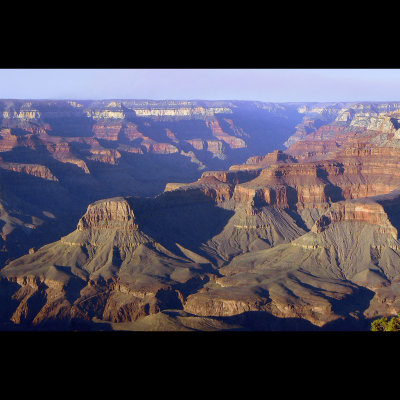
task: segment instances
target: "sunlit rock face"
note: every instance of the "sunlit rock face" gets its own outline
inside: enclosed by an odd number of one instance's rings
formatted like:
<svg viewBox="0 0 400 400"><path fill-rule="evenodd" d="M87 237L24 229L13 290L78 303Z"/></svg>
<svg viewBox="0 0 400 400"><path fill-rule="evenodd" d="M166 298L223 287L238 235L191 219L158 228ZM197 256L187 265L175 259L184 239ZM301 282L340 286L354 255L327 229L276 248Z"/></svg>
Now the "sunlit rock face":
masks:
<svg viewBox="0 0 400 400"><path fill-rule="evenodd" d="M105 229L109 228L120 229L132 229L137 227L134 223L134 219L135 219L133 211L127 201L123 199L113 199L111 200L105 200L89 205L86 214L78 221L77 229L82 231L89 229Z"/></svg>
<svg viewBox="0 0 400 400"><path fill-rule="evenodd" d="M382 232L389 233L397 240L398 233L397 230L391 223L387 213L382 205L376 202L356 201L351 202L341 202L332 204L327 213L316 222L310 231L318 233L324 231L330 224L345 221L352 221L363 222L374 225L377 225L383 228Z"/></svg>
<svg viewBox="0 0 400 400"><path fill-rule="evenodd" d="M46 166L34 164L30 164L10 163L0 161L0 168L7 170L16 172L30 175L41 178L47 180L54 181L58 181L58 179Z"/></svg>

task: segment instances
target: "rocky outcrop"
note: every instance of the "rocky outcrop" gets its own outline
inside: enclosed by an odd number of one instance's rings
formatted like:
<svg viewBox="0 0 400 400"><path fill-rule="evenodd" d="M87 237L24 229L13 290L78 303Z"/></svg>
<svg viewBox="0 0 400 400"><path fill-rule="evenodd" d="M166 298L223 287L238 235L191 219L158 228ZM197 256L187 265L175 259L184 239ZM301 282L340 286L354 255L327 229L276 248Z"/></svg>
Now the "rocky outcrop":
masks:
<svg viewBox="0 0 400 400"><path fill-rule="evenodd" d="M207 151L211 153L215 156L219 158L225 158L226 146L223 141L219 140L212 140L194 139L186 140L186 142L190 144L195 150L203 150Z"/></svg>
<svg viewBox="0 0 400 400"><path fill-rule="evenodd" d="M92 155L88 158L91 160L102 162L113 165L117 164L117 160L122 157L121 156L120 152L116 150L105 149L99 148L93 148L89 150Z"/></svg>
<svg viewBox="0 0 400 400"><path fill-rule="evenodd" d="M167 143L158 143L148 139L147 139L143 141L142 140L142 145L149 153L162 154L169 154L178 153L179 151L177 147L171 144Z"/></svg>
<svg viewBox="0 0 400 400"><path fill-rule="evenodd" d="M191 139L185 141L190 144L194 149L198 150L202 150L206 148L206 141L205 141L201 139Z"/></svg>
<svg viewBox="0 0 400 400"><path fill-rule="evenodd" d="M246 147L246 145L245 141L240 138L235 137L230 135L223 131L217 119L212 119L208 121L207 122L207 126L211 129L212 133L214 136L228 144L229 147L233 149Z"/></svg>
<svg viewBox="0 0 400 400"><path fill-rule="evenodd" d="M275 151L264 156L255 156L251 157L246 161L245 166L241 165L235 165L229 168L232 169L244 169L248 165L254 165L259 168L270 165L282 162L289 163L296 162L296 159L288 154L285 153L281 150L275 150Z"/></svg>
<svg viewBox="0 0 400 400"><path fill-rule="evenodd" d="M26 174L41 178L47 180L54 181L58 181L58 177L54 176L50 169L43 165L31 164L8 163L0 161L0 168L12 171Z"/></svg>
<svg viewBox="0 0 400 400"><path fill-rule="evenodd" d="M232 110L228 107L214 107L206 108L199 106L195 107L189 107L157 108L133 108L133 109L138 117L179 117L204 116L212 116L219 113L232 113Z"/></svg>
<svg viewBox="0 0 400 400"><path fill-rule="evenodd" d="M139 132L137 125L132 123L127 123L124 128L123 131L126 137L131 141L138 139L143 139L146 137L142 134L144 133Z"/></svg>
<svg viewBox="0 0 400 400"><path fill-rule="evenodd" d="M169 128L165 128L166 134L166 136L170 139L175 143L179 143L179 141L175 134L175 133L172 132Z"/></svg>
<svg viewBox="0 0 400 400"><path fill-rule="evenodd" d="M120 229L124 231L132 230L138 228L134 222L135 218L133 210L127 200L122 198L115 198L117 199L103 200L99 201L90 205L89 206L85 214L78 223L77 228L78 231L82 231L90 229Z"/></svg>
<svg viewBox="0 0 400 400"><path fill-rule="evenodd" d="M352 120L349 126L357 126L364 127L368 130L379 131L383 133L395 133L399 127L399 122L397 119L387 115L381 115L366 113L356 114Z"/></svg>
<svg viewBox="0 0 400 400"><path fill-rule="evenodd" d="M93 109L91 110L87 110L85 111L87 116L95 120L114 119L123 119L125 118L125 114L123 110L115 109Z"/></svg>
<svg viewBox="0 0 400 400"><path fill-rule="evenodd" d="M278 186L258 188L254 188L242 185L236 185L234 193L234 199L236 203L250 204L253 206L258 206L265 205L276 206L286 208L293 206L297 203L297 198L296 191L289 187L284 185ZM325 202L326 198L324 198Z"/></svg>
<svg viewBox="0 0 400 400"><path fill-rule="evenodd" d="M144 154L143 150L141 147L137 147L126 145L120 144L117 149L119 151L131 153L136 154Z"/></svg>
<svg viewBox="0 0 400 400"><path fill-rule="evenodd" d="M62 141L51 141L49 142L45 141L45 146L49 153L57 160L64 163L69 163L77 165L80 168L87 174L91 174L84 160L80 159L73 154L70 146L68 142L60 140Z"/></svg>
<svg viewBox="0 0 400 400"><path fill-rule="evenodd" d="M122 123L116 124L112 124L114 125L103 123L97 122L93 127L92 129L94 134L94 137L101 139L115 141L117 141L119 137L119 134L122 128Z"/></svg>
<svg viewBox="0 0 400 400"><path fill-rule="evenodd" d="M207 151L211 152L216 157L224 159L225 158L224 154L225 154L226 147L222 141L216 140L208 140L206 141L207 145Z"/></svg>
<svg viewBox="0 0 400 400"><path fill-rule="evenodd" d="M10 151L17 146L18 146L19 142L18 138L16 135L12 135L11 133L11 129L5 128L0 131L1 138L0 139L0 152L5 152Z"/></svg>
<svg viewBox="0 0 400 400"><path fill-rule="evenodd" d="M15 111L17 110L3 111L1 116L5 119L11 119L15 118L17 119L24 120L39 119L40 117L40 112L37 110L34 109L30 110L25 110Z"/></svg>
<svg viewBox="0 0 400 400"><path fill-rule="evenodd" d="M382 229L382 233L392 235L396 240L398 236L397 229L393 226L385 209L382 205L372 200L365 200L339 202L332 204L329 209L321 218L317 220L311 231L317 233L323 232L331 224L345 221L358 222L362 222L374 225L379 225Z"/></svg>
<svg viewBox="0 0 400 400"><path fill-rule="evenodd" d="M215 177L218 181L235 185L241 183L249 181L255 178L260 174L260 170L248 170L244 171L209 171L203 172L201 177L199 181L205 180L208 177Z"/></svg>

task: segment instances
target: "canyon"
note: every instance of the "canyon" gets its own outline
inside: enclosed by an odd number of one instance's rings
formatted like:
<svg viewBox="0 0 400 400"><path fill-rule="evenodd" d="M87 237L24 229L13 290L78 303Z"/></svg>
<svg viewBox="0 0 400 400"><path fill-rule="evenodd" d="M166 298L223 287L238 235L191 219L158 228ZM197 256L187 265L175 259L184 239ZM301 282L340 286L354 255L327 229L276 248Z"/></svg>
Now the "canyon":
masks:
<svg viewBox="0 0 400 400"><path fill-rule="evenodd" d="M273 103L226 101L163 101L141 100L82 101L44 101L0 100L0 217L1 221L0 290L3 305L0 320L2 330L368 330L372 319L400 313L400 103Z"/></svg>

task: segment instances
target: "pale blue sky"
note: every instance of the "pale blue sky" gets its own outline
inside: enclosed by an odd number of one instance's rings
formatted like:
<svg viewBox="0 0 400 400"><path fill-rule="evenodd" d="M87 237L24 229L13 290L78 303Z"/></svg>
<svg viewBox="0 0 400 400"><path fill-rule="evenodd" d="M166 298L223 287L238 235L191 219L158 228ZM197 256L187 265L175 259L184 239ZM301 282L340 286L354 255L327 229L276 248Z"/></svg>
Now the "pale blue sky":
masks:
<svg viewBox="0 0 400 400"><path fill-rule="evenodd" d="M330 101L400 101L400 69L0 69L0 98L31 99L163 99L244 100L255 100L271 102Z"/></svg>

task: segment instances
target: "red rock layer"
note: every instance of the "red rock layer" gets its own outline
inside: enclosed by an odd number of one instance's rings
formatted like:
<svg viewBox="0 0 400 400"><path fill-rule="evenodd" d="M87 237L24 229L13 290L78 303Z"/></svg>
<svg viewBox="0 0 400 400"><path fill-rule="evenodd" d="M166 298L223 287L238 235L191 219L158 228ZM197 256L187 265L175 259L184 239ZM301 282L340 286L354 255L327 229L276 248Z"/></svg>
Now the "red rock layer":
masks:
<svg viewBox="0 0 400 400"><path fill-rule="evenodd" d="M396 240L398 234L397 230L391 223L387 213L382 205L376 202L372 200L356 201L349 201L333 203L327 213L320 218L311 229L313 232L318 233L323 231L332 223L346 221L352 221L365 222L381 226L384 232L392 235Z"/></svg>
<svg viewBox="0 0 400 400"><path fill-rule="evenodd" d="M30 175L44 179L54 181L58 181L57 177L52 174L52 173L46 166L34 164L30 164L8 163L0 162L0 168L16 172L24 173Z"/></svg>
<svg viewBox="0 0 400 400"><path fill-rule="evenodd" d="M89 158L89 159L109 164L113 165L117 164L117 160L121 157L121 155L117 150L105 149L90 149L90 153L92 154Z"/></svg>
<svg viewBox="0 0 400 400"><path fill-rule="evenodd" d="M206 196L217 202L223 202L232 198L235 189L235 185L255 178L259 173L259 171L250 170L246 171L208 171L204 172L199 180L191 184L173 183L168 183L166 186L165 191L172 191L180 189L185 190L190 189L194 189L198 190Z"/></svg>
<svg viewBox="0 0 400 400"><path fill-rule="evenodd" d="M119 137L119 134L122 128L122 123L113 124L113 125L98 122L94 125L92 129L95 137L101 139L115 141L117 141Z"/></svg>
<svg viewBox="0 0 400 400"><path fill-rule="evenodd" d="M284 185L278 186L278 185L260 188L256 188L239 185L236 185L234 193L234 199L236 203L250 204L254 206L262 205L266 204L286 208L297 203L296 191L289 187ZM323 200L326 200L325 196Z"/></svg>
<svg viewBox="0 0 400 400"><path fill-rule="evenodd" d="M327 209L332 202L369 197L388 193L400 187L400 149L377 148L371 149L346 150L335 160L330 160L300 163L283 163L279 161L261 169L259 165L267 160L279 160L281 153L276 152L269 156L259 159L258 168L233 168L228 171L206 171L199 180L184 187L191 186L206 185L209 189L213 187L217 194L213 194L213 198L227 199L226 189L220 183L229 184L232 197L237 204L248 204L253 206L270 205L284 208L295 207L299 210L306 208L314 208ZM178 189L179 185L166 187L170 190ZM217 193L222 190L221 194Z"/></svg>
<svg viewBox="0 0 400 400"><path fill-rule="evenodd" d="M179 141L176 136L170 129L166 128L165 127L166 135L167 137L173 141L173 142L178 143Z"/></svg>
<svg viewBox="0 0 400 400"><path fill-rule="evenodd" d="M190 144L194 149L199 150L205 150L210 152L215 155L221 155L225 152L226 148L226 146L223 141L217 140L212 140L194 139L186 140L186 142Z"/></svg>
<svg viewBox="0 0 400 400"><path fill-rule="evenodd" d="M224 119L228 124L230 129L234 132L236 136L245 137L249 137L249 136L242 128L235 126L234 122L230 119L224 118Z"/></svg>
<svg viewBox="0 0 400 400"><path fill-rule="evenodd" d="M151 153L162 154L171 154L176 153L179 151L176 146L173 145L168 143L159 143L154 141L149 138L145 137L146 139L142 141L141 145L145 148L147 152Z"/></svg>
<svg viewBox="0 0 400 400"><path fill-rule="evenodd" d="M121 144L120 144L117 149L120 151L128 152L129 153L140 154L144 154L143 149L139 147L132 146Z"/></svg>
<svg viewBox="0 0 400 400"><path fill-rule="evenodd" d="M51 143L47 142L46 145L47 150L51 153L52 153L55 158L60 159L72 158L74 156L72 155L70 145L65 141L59 141L61 142Z"/></svg>
<svg viewBox="0 0 400 400"><path fill-rule="evenodd" d="M246 147L246 143L241 139L230 135L223 131L217 119L215 118L210 120L206 121L207 126L211 129L212 133L214 136L228 144L230 148L234 149L238 148L242 148Z"/></svg>
<svg viewBox="0 0 400 400"><path fill-rule="evenodd" d="M276 150L264 156L255 156L251 157L247 160L245 164L239 165L234 165L229 168L231 170L239 170L250 169L263 168L267 166L279 163L293 163L298 161L295 158L285 153L280 150Z"/></svg>
<svg viewBox="0 0 400 400"><path fill-rule="evenodd" d="M253 179L259 175L259 171L250 170L248 171L207 171L203 173L199 181L204 181L205 178L209 177L213 177L217 179L217 180L221 182L233 184L235 185Z"/></svg>
<svg viewBox="0 0 400 400"><path fill-rule="evenodd" d="M201 139L190 139L185 141L187 142L197 150L201 150L205 149L205 141Z"/></svg>
<svg viewBox="0 0 400 400"><path fill-rule="evenodd" d="M76 165L80 168L84 170L85 173L90 174L90 172L84 160L80 159L73 154L70 147L69 143L59 138L52 137L51 142L43 141L47 149L52 156L57 160L61 162L67 163L71 163Z"/></svg>
<svg viewBox="0 0 400 400"><path fill-rule="evenodd" d="M110 199L103 200L90 204L85 214L78 223L77 228L80 231L91 229L115 229L119 228L128 229L136 229L138 225L134 224L135 215L130 205L125 199L116 198Z"/></svg>
<svg viewBox="0 0 400 400"><path fill-rule="evenodd" d="M124 128L124 133L128 139L132 141L138 139L142 139L146 136L143 135L143 133L139 132L136 125L132 123L127 123Z"/></svg>
<svg viewBox="0 0 400 400"><path fill-rule="evenodd" d="M1 138L0 139L0 152L5 152L10 151L14 148L18 146L18 136L14 135L11 134L11 129L5 128L6 129L1 129L0 134Z"/></svg>
<svg viewBox="0 0 400 400"><path fill-rule="evenodd" d="M305 136L300 140L291 145L286 152L293 156L298 156L307 153L325 153L336 152L342 147L350 143L355 140L363 140L362 135L365 134L366 129L363 127L353 127L350 131L347 126L341 126L329 124L322 126L314 132L311 133Z"/></svg>
<svg viewBox="0 0 400 400"><path fill-rule="evenodd" d="M218 140L208 140L206 141L207 145L207 150L214 154L220 154L224 153L225 149L225 146L223 142Z"/></svg>

